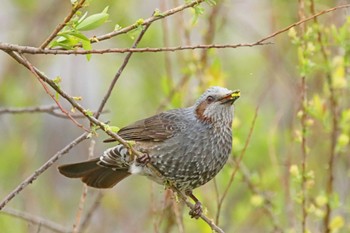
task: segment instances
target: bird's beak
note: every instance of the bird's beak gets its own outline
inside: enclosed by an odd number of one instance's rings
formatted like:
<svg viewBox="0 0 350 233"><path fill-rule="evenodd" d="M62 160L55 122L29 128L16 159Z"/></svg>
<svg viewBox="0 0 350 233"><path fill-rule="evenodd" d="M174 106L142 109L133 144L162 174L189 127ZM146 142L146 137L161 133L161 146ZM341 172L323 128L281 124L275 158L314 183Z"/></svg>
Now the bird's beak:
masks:
<svg viewBox="0 0 350 233"><path fill-rule="evenodd" d="M240 90L235 90L230 93L224 96L219 100L221 103L222 104L233 104L240 96Z"/></svg>

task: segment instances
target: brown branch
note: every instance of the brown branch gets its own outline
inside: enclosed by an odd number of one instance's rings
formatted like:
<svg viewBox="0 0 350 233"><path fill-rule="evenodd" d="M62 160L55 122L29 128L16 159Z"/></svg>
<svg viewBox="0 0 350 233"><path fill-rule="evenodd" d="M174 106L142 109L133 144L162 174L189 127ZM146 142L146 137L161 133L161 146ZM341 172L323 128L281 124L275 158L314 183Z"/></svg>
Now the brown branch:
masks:
<svg viewBox="0 0 350 233"><path fill-rule="evenodd" d="M325 73L327 84L328 89L330 94L329 100L332 120L332 127L330 137L330 141L331 143L329 159L328 158L329 174L328 179L326 187L326 191L329 199L333 193L334 173L334 163L337 156L336 149L337 137L339 125L338 121L337 100L335 91L333 87L332 80L332 75L330 71L330 60L326 51L324 43L322 39L322 34L319 27L317 27L317 40L320 46L321 53L324 61L325 61L326 72ZM326 211L323 222L324 232L328 233L332 231L330 228L330 222L331 214L332 210L330 200L326 204ZM310 9L312 15L315 11L314 1L311 0ZM317 17L313 20L315 24L318 25Z"/></svg>
<svg viewBox="0 0 350 233"><path fill-rule="evenodd" d="M240 163L245 153L250 141L253 130L255 126L255 124L258 114L259 107L256 107L255 113L246 141L242 151L241 152L239 157L237 161L236 159L236 166L230 177L230 179L224 191L222 196L217 205L216 223L218 224L219 222L220 213L222 205L234 180L235 175L238 170L240 166Z"/></svg>
<svg viewBox="0 0 350 233"><path fill-rule="evenodd" d="M54 222L41 217L37 216L24 212L15 209L9 208L4 208L0 213L0 214L4 214L18 218L37 225L41 226L50 230L57 233L66 233L70 231L63 226L62 226Z"/></svg>
<svg viewBox="0 0 350 233"><path fill-rule="evenodd" d="M33 107L13 108L0 108L0 115L3 114L22 114L31 113L29 114L36 113L46 113L51 115L56 116L60 118L64 118L66 119L68 118L67 115L56 111L57 110L60 108L56 105L50 105L48 106L37 106ZM85 118L85 116L81 114L69 114L74 118ZM106 110L101 113L106 113L110 111Z"/></svg>
<svg viewBox="0 0 350 233"><path fill-rule="evenodd" d="M57 35L71 19L76 13L80 8L82 8L85 1L86 0L80 0L79 2L74 5L71 11L66 17L63 22L63 23L57 25L57 26L46 40L44 41L40 47L42 49L46 48L47 46Z"/></svg>
<svg viewBox="0 0 350 233"><path fill-rule="evenodd" d="M203 40L204 44L212 44L214 40L216 29L216 22L215 20L220 11L222 4L223 3L218 3L218 4L211 8L211 12L208 18L207 23L208 26L206 32L205 31ZM202 67L206 67L208 62L208 50L202 50L201 58L200 59Z"/></svg>
<svg viewBox="0 0 350 233"><path fill-rule="evenodd" d="M2 210L9 201L10 201L20 192L27 186L32 183L32 182L38 178L38 176L48 169L55 162L65 154L69 152L72 148L87 138L88 134L84 133L78 137L54 155L45 163L38 169L34 171L34 173L28 177L23 181L10 193L0 202L0 210Z"/></svg>
<svg viewBox="0 0 350 233"><path fill-rule="evenodd" d="M43 87L46 92L54 101L62 112L63 113L75 124L80 128L84 129L87 133L88 131L88 130L84 128L84 126L78 122L72 117L68 111L63 108L54 95L54 94L51 93L46 84L45 80L42 80L39 75L38 72L33 66L25 57L20 54L17 54L18 57L21 58L22 61L26 66L34 75L38 80ZM8 54L13 57L15 56L14 52L10 51Z"/></svg>
<svg viewBox="0 0 350 233"><path fill-rule="evenodd" d="M308 212L307 214L306 199L306 184L307 180L306 175L306 167L307 149L307 145L306 134L307 130L306 126L307 122L306 123L307 119L306 104L307 106L306 90L307 86L306 85L306 77L304 76L302 77L301 78L301 106L302 116L300 120L301 122L302 133L301 136L301 151L302 155L301 162L301 168L302 178L301 182L302 200L301 204L302 212L302 221L301 219L302 231L303 233L307 232L306 227L306 223Z"/></svg>
<svg viewBox="0 0 350 233"><path fill-rule="evenodd" d="M232 48L245 47L251 47L263 45L268 45L273 44L269 42L263 43L265 42L246 43L232 44L218 44L220 45L214 44L205 45L183 46L170 47L152 48L113 48L107 49L85 50L63 50L43 49L27 46L23 46L0 42L0 50L7 51L13 51L25 54L34 54L57 55L73 55L71 54L78 55L95 54L118 53L126 53L130 52L134 53L157 52L173 52L177 51L186 50L205 49L205 50L213 48L218 49Z"/></svg>
<svg viewBox="0 0 350 233"><path fill-rule="evenodd" d="M38 106L34 107L16 108L0 108L0 115L3 114L14 114L31 113L47 113L51 114L55 112L53 111L58 109L58 106L54 105L49 105L51 106Z"/></svg>
<svg viewBox="0 0 350 233"><path fill-rule="evenodd" d="M306 77L302 75L301 80L301 97L300 102L302 115L300 120L301 126L301 164L301 174L302 174L300 187L301 189L301 210L302 214L301 221L301 232L304 233L306 232L306 224L308 215L306 207L306 181L307 183L306 172L307 147L306 134L307 128L306 124L307 118L307 114L306 110L307 104L307 95L306 90L307 86L306 81ZM304 0L298 0L298 13L300 20L305 20L305 4ZM304 40L301 46L304 51L306 50L306 45ZM301 31L304 35L305 31L305 25L301 25Z"/></svg>
<svg viewBox="0 0 350 233"><path fill-rule="evenodd" d="M270 35L256 42L257 43L261 43L278 35L289 30L291 28L302 24L320 16L327 13L337 10L350 7L350 4L345 4L324 10L318 13L304 19L299 20L299 21L292 24Z"/></svg>

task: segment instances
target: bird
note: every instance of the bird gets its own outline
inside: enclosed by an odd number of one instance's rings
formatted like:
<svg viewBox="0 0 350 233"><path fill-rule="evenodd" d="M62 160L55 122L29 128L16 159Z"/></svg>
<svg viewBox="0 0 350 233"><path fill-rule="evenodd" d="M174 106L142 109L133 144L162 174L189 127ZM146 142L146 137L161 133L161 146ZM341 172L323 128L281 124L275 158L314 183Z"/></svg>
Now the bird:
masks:
<svg viewBox="0 0 350 233"><path fill-rule="evenodd" d="M142 153L141 157L136 158L126 146L119 144L104 151L100 157L86 161L77 163L62 165L57 168L62 175L71 178L79 178L89 186L100 189L111 188L128 176L136 174L142 175L160 184L171 184L195 201L194 207L189 213L191 217L198 218L202 212L201 202L193 195L192 190L203 185L213 179L223 167L227 161L231 152L232 142L232 122L234 115L234 103L240 96L240 90L231 91L224 87L212 86L205 91L191 107L174 109L162 112L155 115L135 122L119 130L117 134L125 140L133 142L133 148ZM148 162L161 174L155 174L154 170L149 169ZM115 142L115 138L110 138L104 142Z"/></svg>

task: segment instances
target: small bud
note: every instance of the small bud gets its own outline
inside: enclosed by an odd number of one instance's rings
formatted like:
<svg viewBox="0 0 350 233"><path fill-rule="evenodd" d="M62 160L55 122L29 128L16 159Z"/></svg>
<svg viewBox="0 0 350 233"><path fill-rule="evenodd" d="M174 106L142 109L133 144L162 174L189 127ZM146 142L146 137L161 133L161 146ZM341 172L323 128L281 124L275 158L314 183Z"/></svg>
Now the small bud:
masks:
<svg viewBox="0 0 350 233"><path fill-rule="evenodd" d="M299 110L297 114L297 116L300 120L304 114L305 113L301 110Z"/></svg>
<svg viewBox="0 0 350 233"><path fill-rule="evenodd" d="M261 195L255 194L257 195L253 195L250 199L250 202L253 206L258 207L259 207L264 203L264 199Z"/></svg>
<svg viewBox="0 0 350 233"><path fill-rule="evenodd" d="M349 136L347 134L341 133L343 134L340 134L337 140L337 142L338 146L342 148L348 145L350 140Z"/></svg>
<svg viewBox="0 0 350 233"><path fill-rule="evenodd" d="M291 28L290 28L288 32L288 36L293 39L295 39L297 35L297 33L294 27L293 27Z"/></svg>
<svg viewBox="0 0 350 233"><path fill-rule="evenodd" d="M315 205L313 204L309 204L311 205L307 208L307 212L310 213L314 213L316 209Z"/></svg>
<svg viewBox="0 0 350 233"><path fill-rule="evenodd" d="M314 120L312 119L307 119L305 123L306 123L306 126L310 126L314 125Z"/></svg>
<svg viewBox="0 0 350 233"><path fill-rule="evenodd" d="M307 51L311 53L313 53L315 51L315 47L313 43L309 42L307 44Z"/></svg>
<svg viewBox="0 0 350 233"><path fill-rule="evenodd" d="M144 23L144 19L141 18L137 20L136 23L138 26L142 25Z"/></svg>
<svg viewBox="0 0 350 233"><path fill-rule="evenodd" d="M327 204L328 203L328 199L327 197L323 195L320 195L316 197L315 201L318 206L321 207Z"/></svg>
<svg viewBox="0 0 350 233"><path fill-rule="evenodd" d="M316 208L316 210L314 212L315 216L320 217L318 218L323 218L325 216L325 212L322 210L318 208Z"/></svg>
<svg viewBox="0 0 350 233"><path fill-rule="evenodd" d="M289 171L292 176L297 177L299 176L299 170L297 165L291 165Z"/></svg>

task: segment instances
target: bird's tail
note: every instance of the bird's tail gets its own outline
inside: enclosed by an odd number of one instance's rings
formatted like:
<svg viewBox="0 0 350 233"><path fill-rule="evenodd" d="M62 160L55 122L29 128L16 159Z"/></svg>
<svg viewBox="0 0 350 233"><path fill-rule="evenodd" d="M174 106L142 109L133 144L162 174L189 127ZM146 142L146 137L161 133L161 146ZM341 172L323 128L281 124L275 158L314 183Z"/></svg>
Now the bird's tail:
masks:
<svg viewBox="0 0 350 233"><path fill-rule="evenodd" d="M111 188L119 182L131 174L128 170L128 166L127 162L125 158L127 151L119 145L109 149L99 158L94 159L83 162L63 165L58 167L59 172L63 175L70 178L81 178L81 180L89 186L97 188Z"/></svg>

